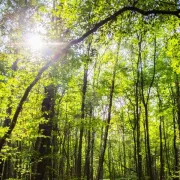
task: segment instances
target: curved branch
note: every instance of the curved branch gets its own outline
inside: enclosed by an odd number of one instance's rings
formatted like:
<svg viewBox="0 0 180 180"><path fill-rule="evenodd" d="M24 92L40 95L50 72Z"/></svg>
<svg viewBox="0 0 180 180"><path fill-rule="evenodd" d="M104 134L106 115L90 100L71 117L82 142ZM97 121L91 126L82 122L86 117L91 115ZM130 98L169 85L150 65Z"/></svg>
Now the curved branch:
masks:
<svg viewBox="0 0 180 180"><path fill-rule="evenodd" d="M134 7L126 6L128 7L124 7L119 10L112 15L103 20L98 23L94 25L94 27L79 38L71 41L62 49L57 53L56 52L55 56L40 69L37 75L32 82L26 89L17 107L8 130L3 137L0 138L0 152L5 143L7 138L10 137L11 134L17 122L17 120L22 109L23 105L27 98L30 92L35 85L39 80L44 72L45 71L61 57L66 55L68 50L72 46L81 42L96 31L101 27L107 23L107 22L115 20L116 18L117 17L127 11L133 11L141 14L145 16L147 16L151 14L157 15L158 14L169 15L173 15L178 17L179 19L180 17L180 10L175 11L161 10L151 10L147 11Z"/></svg>
<svg viewBox="0 0 180 180"><path fill-rule="evenodd" d="M119 10L112 15L103 20L96 24L94 26L91 30L88 31L79 38L71 41L70 44L72 45L77 44L81 42L90 35L95 32L101 27L108 22L111 21L115 20L116 18L117 17L126 11L133 11L143 15L146 16L153 14L155 15L159 14L164 15L169 15L178 16L176 17L180 18L180 10L173 11L163 10L151 10L147 11L137 8L138 7L126 6L128 7L124 7Z"/></svg>

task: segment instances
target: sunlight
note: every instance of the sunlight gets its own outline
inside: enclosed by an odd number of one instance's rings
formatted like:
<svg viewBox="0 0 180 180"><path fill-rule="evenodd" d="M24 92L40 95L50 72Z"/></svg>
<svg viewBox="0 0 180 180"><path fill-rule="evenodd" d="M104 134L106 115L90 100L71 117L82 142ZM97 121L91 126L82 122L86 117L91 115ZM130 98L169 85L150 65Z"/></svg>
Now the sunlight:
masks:
<svg viewBox="0 0 180 180"><path fill-rule="evenodd" d="M29 47L33 50L36 51L37 50L41 50L43 47L43 41L40 35L36 34L34 35L32 34L28 36L26 42Z"/></svg>

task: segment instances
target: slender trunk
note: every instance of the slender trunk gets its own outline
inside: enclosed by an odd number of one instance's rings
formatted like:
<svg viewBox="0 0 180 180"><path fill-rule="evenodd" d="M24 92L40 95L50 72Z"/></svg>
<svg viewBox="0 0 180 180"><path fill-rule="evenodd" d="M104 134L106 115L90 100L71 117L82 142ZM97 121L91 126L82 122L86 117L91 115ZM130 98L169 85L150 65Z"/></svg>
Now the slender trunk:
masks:
<svg viewBox="0 0 180 180"><path fill-rule="evenodd" d="M49 178L54 179L58 178L57 177L58 171L58 167L59 167L57 162L57 158L56 158L58 151L59 147L58 147L57 132L57 127L56 125L55 130L53 127L54 131L52 138L52 148L53 146L52 151L52 155L53 155L51 164L52 164L53 171L52 173L52 177Z"/></svg>
<svg viewBox="0 0 180 180"><path fill-rule="evenodd" d="M124 116L122 111L122 119L123 123L122 132L122 138L123 152L123 160L124 172L123 176L126 177L126 166L127 168L126 163L126 150L125 137L125 129Z"/></svg>
<svg viewBox="0 0 180 180"><path fill-rule="evenodd" d="M137 165L138 169L137 174L139 180L143 179L142 178L142 162L141 147L141 142L140 137L141 139L140 130L140 123L139 112L136 112L137 127L137 139L136 137L137 141ZM135 107L138 108L138 107L139 106Z"/></svg>
<svg viewBox="0 0 180 180"><path fill-rule="evenodd" d="M145 143L144 141L145 151L145 166L144 170L146 175L148 174L148 167L147 169L148 165L148 158L147 154L148 156L147 147L147 140L146 127L145 122L143 123L144 131L144 135Z"/></svg>
<svg viewBox="0 0 180 180"><path fill-rule="evenodd" d="M165 179L164 168L164 155L163 150L164 152L163 145L163 135L162 130L163 132L163 126L164 116L160 116L159 127L160 143L160 180L164 180ZM163 111L162 110L162 100L159 93L158 89L157 87L157 91L159 102L159 112Z"/></svg>
<svg viewBox="0 0 180 180"><path fill-rule="evenodd" d="M79 143L78 151L77 166L77 175L78 179L81 179L81 175L82 171L81 173L82 169L81 171L82 165L82 144L84 129L83 125L83 121L85 117L85 101L87 86L88 69L88 63L84 69L84 77L83 81L82 96L81 114L81 126L80 130Z"/></svg>
<svg viewBox="0 0 180 180"><path fill-rule="evenodd" d="M60 178L63 179L64 179L64 174L65 176L64 172L65 174L65 155L66 157L65 152L65 145L67 136L66 129L66 124L64 128L64 133L63 140L60 153L60 163L59 161L60 166L59 164L60 170L59 169L60 173Z"/></svg>
<svg viewBox="0 0 180 180"><path fill-rule="evenodd" d="M77 169L78 167L77 166L78 162L77 164L78 160L77 158L78 156L78 128L76 128L75 132L76 130L75 135L75 139L74 152L74 175L77 176Z"/></svg>
<svg viewBox="0 0 180 180"><path fill-rule="evenodd" d="M85 167L84 172L86 173L84 173L87 179L88 180L92 179L91 178L91 168L93 165L91 163L91 157L90 157L92 154L93 157L93 153L91 154L92 148L92 139L94 138L92 132L92 127L90 127L89 128L87 132L88 137L87 138L87 144L86 157L85 164L84 169ZM90 116L89 125L91 126L92 122L93 112L93 107L91 103L90 105L90 113L89 111ZM93 171L93 168L92 169Z"/></svg>
<svg viewBox="0 0 180 180"><path fill-rule="evenodd" d="M109 99L109 106L108 111L107 126L106 125L104 135L103 139L102 148L100 154L98 167L97 176L97 180L99 180L101 177L101 175L103 171L102 171L103 169L104 157L106 149L107 143L108 134L111 118L112 103L113 99L114 90L115 84L116 68L118 61L118 54L119 52L117 52L117 54L116 61L114 66L113 75L112 79L110 92ZM119 51L119 47L118 50Z"/></svg>
<svg viewBox="0 0 180 180"><path fill-rule="evenodd" d="M174 170L175 178L173 179L178 180L179 180L179 147L177 143L176 130L175 113L173 117L174 131L174 150L175 162L174 166L175 164ZM177 115L177 127L178 125L177 129L179 137L180 139L180 90L179 79L178 74L175 74L176 78L176 83L175 81L176 87L176 99Z"/></svg>
<svg viewBox="0 0 180 180"><path fill-rule="evenodd" d="M91 135L92 133L91 146L91 160L90 158L91 162L90 176L90 180L93 180L94 178L94 169L93 164L94 166L94 160L93 162L94 158L94 148L95 134L94 130L92 128L92 132Z"/></svg>
<svg viewBox="0 0 180 180"><path fill-rule="evenodd" d="M66 170L66 179L69 179L70 173L70 133L68 129L67 140L67 157Z"/></svg>
<svg viewBox="0 0 180 180"><path fill-rule="evenodd" d="M160 135L160 180L164 180L165 176L164 178L164 163L163 148L163 143L162 139L163 141L162 132L162 125L163 117L160 117L159 131Z"/></svg>
<svg viewBox="0 0 180 180"><path fill-rule="evenodd" d="M100 157L98 158L100 158L103 151L103 142L104 138L103 140L104 136L103 138L104 134L104 128L102 125L101 130L101 134L100 147ZM103 166L102 166L99 173L99 179L97 180L102 179L103 179ZM100 159L99 160L100 162ZM98 168L98 170L99 170L99 169Z"/></svg>
<svg viewBox="0 0 180 180"><path fill-rule="evenodd" d="M169 159L170 161L169 152L170 151L167 145L167 138L165 129L165 125L164 121L162 122L163 130L164 144L165 153L165 157L167 166L168 175L171 176L171 171L170 164Z"/></svg>
<svg viewBox="0 0 180 180"><path fill-rule="evenodd" d="M137 149L136 136L136 132L134 127L133 130L133 136L134 150L134 158L135 164L137 175L138 175L138 168L137 155ZM140 176L138 176L138 177L139 177Z"/></svg>
<svg viewBox="0 0 180 180"><path fill-rule="evenodd" d="M149 131L149 127L148 112L148 108L147 104L144 104L145 112L145 121L146 131L147 145L147 152L148 164L147 169L148 175L149 175L151 179L153 179L152 164L151 154L150 143Z"/></svg>
<svg viewBox="0 0 180 180"><path fill-rule="evenodd" d="M141 59L141 44L139 44L139 50L137 66L137 77L135 91L135 117L136 123L135 121L136 126L134 127L136 127L136 131L137 147L137 176L139 180L143 179L142 178L142 163L141 146L141 139L140 128L141 130L140 125L140 111L139 102L139 98L140 92L139 94L140 76Z"/></svg>
<svg viewBox="0 0 180 180"><path fill-rule="evenodd" d="M103 179L103 169L104 157L107 144L108 130L109 130L108 125L105 129L103 143L102 144L102 148L100 153L99 162L98 169L97 180L101 179L102 177Z"/></svg>
<svg viewBox="0 0 180 180"><path fill-rule="evenodd" d="M149 176L151 180L154 180L153 171L152 160L151 153L150 142L149 127L149 123L148 108L148 104L150 96L151 90L152 87L154 82L156 70L156 38L155 36L154 43L154 49L153 68L153 73L152 78L150 82L150 84L148 88L147 94L145 97L144 88L145 88L144 83L144 78L143 67L141 54L141 50L142 36L139 43L139 52L140 52L139 56L141 67L140 66L141 74L141 88L142 102L144 107L145 115L145 130L147 150L147 170L148 176Z"/></svg>
<svg viewBox="0 0 180 180"><path fill-rule="evenodd" d="M180 137L180 90L179 79L178 74L175 74L176 78L176 83L175 81L176 87L176 97L177 111L177 121L179 133L179 139Z"/></svg>
<svg viewBox="0 0 180 180"><path fill-rule="evenodd" d="M177 143L176 128L175 114L175 110L173 108L173 123L174 135L173 140L174 154L174 178L172 179L177 180L179 180L178 171L178 164L179 166L178 157L178 150Z"/></svg>
<svg viewBox="0 0 180 180"><path fill-rule="evenodd" d="M109 139L108 144L108 163L109 175L109 179L113 180L112 179L112 160L111 151L112 145L111 147L111 142Z"/></svg>

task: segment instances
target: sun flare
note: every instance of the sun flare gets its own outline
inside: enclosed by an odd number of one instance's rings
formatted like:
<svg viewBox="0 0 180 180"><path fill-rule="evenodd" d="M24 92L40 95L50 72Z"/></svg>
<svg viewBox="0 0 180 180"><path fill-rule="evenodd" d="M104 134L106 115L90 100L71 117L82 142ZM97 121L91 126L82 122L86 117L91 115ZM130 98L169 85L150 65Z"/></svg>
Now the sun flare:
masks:
<svg viewBox="0 0 180 180"><path fill-rule="evenodd" d="M26 41L27 45L28 46L33 50L41 50L43 47L43 41L40 35L35 34L34 36L33 34L28 36Z"/></svg>

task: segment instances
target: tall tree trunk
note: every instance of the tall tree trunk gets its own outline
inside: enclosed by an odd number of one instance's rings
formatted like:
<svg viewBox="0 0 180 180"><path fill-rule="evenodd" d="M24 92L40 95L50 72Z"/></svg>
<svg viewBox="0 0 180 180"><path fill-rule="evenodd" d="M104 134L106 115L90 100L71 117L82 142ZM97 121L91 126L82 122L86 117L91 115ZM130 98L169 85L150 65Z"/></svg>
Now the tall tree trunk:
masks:
<svg viewBox="0 0 180 180"><path fill-rule="evenodd" d="M175 163L175 167L174 169L175 173L174 173L176 177L173 179L178 180L180 179L179 176L179 149L178 145L176 141L177 141L176 128L176 122L175 113L173 116L174 132L174 149ZM177 118L178 134L180 139L180 90L179 79L178 74L175 74L176 82L175 81L176 87L176 94L175 96L176 100Z"/></svg>
<svg viewBox="0 0 180 180"><path fill-rule="evenodd" d="M180 138L180 92L179 81L178 74L175 73L174 75L175 77L175 91L171 86L171 93L173 101L173 106L174 106L172 114L173 114L173 127L174 135L173 139L174 155L174 171L173 175L174 175L173 179L175 180L179 180L179 154L179 150L177 142L177 131Z"/></svg>
<svg viewBox="0 0 180 180"><path fill-rule="evenodd" d="M93 128L92 127L92 131L91 136L92 136L91 143L91 148L90 159L91 163L90 176L90 180L93 180L94 178L94 169L93 164L94 166L94 160L93 162L94 158L94 148L95 136L95 132Z"/></svg>
<svg viewBox="0 0 180 180"><path fill-rule="evenodd" d="M171 176L171 171L170 164L169 160L170 161L169 155L169 151L170 151L167 145L167 138L165 128L165 124L163 120L162 124L164 132L163 130L164 143L165 155L165 156L167 167L168 175Z"/></svg>
<svg viewBox="0 0 180 180"><path fill-rule="evenodd" d="M140 128L141 130L140 125L140 111L139 102L140 94L139 90L140 84L140 75L141 59L141 40L139 43L139 50L138 57L137 68L136 72L137 70L136 76L137 76L136 80L135 93L135 111L136 129L137 149L137 176L139 180L143 179L142 178L142 163L141 146L141 137Z"/></svg>
<svg viewBox="0 0 180 180"><path fill-rule="evenodd" d="M91 132L89 129L87 132L87 144L86 155L85 159L84 172L84 176L85 176L87 180L90 180L90 158L91 144Z"/></svg>
<svg viewBox="0 0 180 180"><path fill-rule="evenodd" d="M153 73L151 81L149 86L148 89L147 95L145 97L144 88L144 79L143 68L142 61L141 52L142 36L140 39L139 46L139 50L140 54L139 56L141 65L140 70L141 68L141 91L142 101L144 108L145 114L145 130L147 150L147 156L146 154L147 160L147 172L150 179L152 180L154 179L153 172L152 160L151 153L150 143L149 126L149 121L148 110L148 106L150 95L151 89L153 85L154 82L156 69L155 70L156 60L156 38L155 36L154 43L154 49L153 68Z"/></svg>
<svg viewBox="0 0 180 180"><path fill-rule="evenodd" d="M67 158L66 169L66 179L68 180L70 177L70 132L68 129L67 132L68 130L67 135L67 156L66 154ZM69 130L69 127L68 128Z"/></svg>
<svg viewBox="0 0 180 180"><path fill-rule="evenodd" d="M118 61L119 55L118 57L119 52L118 52L117 53L116 61L115 63L113 73L111 84L111 86L109 98L108 116L107 121L107 126L105 127L105 131L104 133L102 147L100 153L98 167L97 175L96 179L99 180L101 177L102 171L103 169L104 157L107 145L107 141L109 128L111 119L111 113L113 98L115 83L116 69L117 63L118 65ZM119 47L118 46L118 51L119 51Z"/></svg>
<svg viewBox="0 0 180 180"><path fill-rule="evenodd" d="M145 114L145 126L146 130L145 134L146 132L146 136L147 140L146 138L147 144L147 163L148 161L147 168L148 175L152 180L154 179L153 176L152 166L151 151L150 144L149 129L149 125L148 110L148 105L146 104L144 104Z"/></svg>
<svg viewBox="0 0 180 180"><path fill-rule="evenodd" d="M54 111L54 107L55 89L54 85L50 85L46 87L45 88L45 97L42 103L42 108L43 116L45 120L46 121L40 124L39 125L39 133L45 137L38 137L35 144L35 150L38 154L37 160L38 159L37 163L35 166L35 180L42 180L45 178L45 174L48 172L47 167L50 163L50 158L49 156L51 152L51 147L50 149L51 143L51 134L53 127L53 123Z"/></svg>
<svg viewBox="0 0 180 180"><path fill-rule="evenodd" d="M74 152L74 176L77 176L77 164L78 158L77 160L78 156L78 128L76 128L75 133L75 139Z"/></svg>
<svg viewBox="0 0 180 180"><path fill-rule="evenodd" d="M85 117L85 101L87 86L88 69L88 64L86 64L84 68L84 76L83 81L82 94L82 98L81 113L81 125L80 129L79 144L78 150L77 165L77 175L78 179L81 179L82 171L81 173L82 169L81 171L82 167L82 144L84 129L83 123L84 123L83 121Z"/></svg>
<svg viewBox="0 0 180 180"><path fill-rule="evenodd" d="M62 179L64 179L64 174L65 176L64 172L65 174L65 144L67 136L66 132L65 128L66 130L66 126L65 124L64 131L64 135L62 139L62 143L60 153L59 171L60 172L59 177Z"/></svg>
<svg viewBox="0 0 180 180"><path fill-rule="evenodd" d="M174 135L173 140L174 154L174 178L173 179L175 180L179 180L178 165L179 165L178 156L178 151L177 142L177 138L176 131L177 133L176 122L175 111L173 108L173 127Z"/></svg>
<svg viewBox="0 0 180 180"><path fill-rule="evenodd" d="M111 152L112 154L111 148L112 150L111 142L109 139L108 144L108 165L109 175L109 179L113 180L112 171L112 159Z"/></svg>
<svg viewBox="0 0 180 180"><path fill-rule="evenodd" d="M160 180L164 180L165 179L164 170L164 162L163 147L163 138L162 134L163 136L162 131L162 125L163 117L160 117L159 131L160 135Z"/></svg>
<svg viewBox="0 0 180 180"><path fill-rule="evenodd" d="M90 180L91 178L90 174L91 170L91 167L90 162L91 164L90 154L92 149L91 148L91 135L92 129L90 126L89 129L87 131L87 143L86 156L85 161L84 172L84 176L85 176L87 180ZM91 127L92 117L92 106L90 103L90 117L89 124Z"/></svg>
<svg viewBox="0 0 180 180"><path fill-rule="evenodd" d="M126 150L125 135L125 129L124 114L122 110L122 119L121 117L122 121L122 124L123 122L122 127L122 139L123 153L123 160L124 172L123 176L126 177L126 172L127 174L126 169L127 171L126 166L127 168L126 163Z"/></svg>
<svg viewBox="0 0 180 180"><path fill-rule="evenodd" d="M176 97L177 111L177 121L179 133L179 139L180 137L180 90L179 79L178 74L175 74L176 78L176 83L175 81L176 87Z"/></svg>
<svg viewBox="0 0 180 180"><path fill-rule="evenodd" d="M163 126L164 116L160 116L159 127L160 143L160 180L164 180L165 179L164 168L164 156L163 149L164 151L163 146ZM162 100L160 96L160 94L158 89L157 87L157 91L159 102L159 111L161 114L162 110Z"/></svg>

